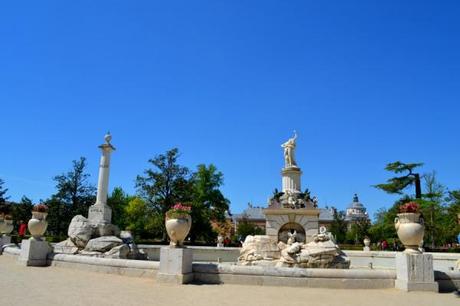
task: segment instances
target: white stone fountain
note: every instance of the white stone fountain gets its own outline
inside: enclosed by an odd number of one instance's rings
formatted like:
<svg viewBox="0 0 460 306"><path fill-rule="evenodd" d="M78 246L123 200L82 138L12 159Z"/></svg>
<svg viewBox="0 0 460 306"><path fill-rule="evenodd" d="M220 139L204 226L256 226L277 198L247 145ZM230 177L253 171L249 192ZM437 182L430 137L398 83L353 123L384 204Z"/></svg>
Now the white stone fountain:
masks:
<svg viewBox="0 0 460 306"><path fill-rule="evenodd" d="M242 248L238 262L241 265L272 265L289 267L349 268L350 262L336 244L331 234L323 227L319 233L319 226L318 219L320 214L316 197L312 198L309 191L301 192L301 177L302 173L295 160L295 152L297 135L294 131L294 136L283 144L285 165L281 172L282 176L282 192L276 192L269 202L268 208L264 210L266 218L266 235L256 236L247 236Z"/></svg>

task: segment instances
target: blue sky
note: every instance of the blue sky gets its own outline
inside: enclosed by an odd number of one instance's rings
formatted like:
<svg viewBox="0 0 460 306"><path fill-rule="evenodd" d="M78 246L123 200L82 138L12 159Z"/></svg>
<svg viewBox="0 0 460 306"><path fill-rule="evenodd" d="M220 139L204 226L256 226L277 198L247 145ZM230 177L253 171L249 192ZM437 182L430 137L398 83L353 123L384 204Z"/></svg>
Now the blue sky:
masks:
<svg viewBox="0 0 460 306"><path fill-rule="evenodd" d="M371 214L380 207L392 205L394 198L370 186L384 181L390 176L383 169L386 163L397 160L426 163L421 172L437 171L439 180L452 190L460 188L459 126L460 70L460 6L457 1L178 1L35 1L0 3L0 127L1 133L0 174L14 201L25 195L37 201L55 192L52 177L70 169L72 160L87 156L92 181L96 184L100 144L106 131L111 130L117 151L113 154L110 187L119 186L134 194L134 178L148 166L148 159L173 147L181 149L180 163L192 168L201 163L214 163L225 175L224 193L230 199L232 212L240 212L248 202L264 206L273 189L281 186L280 170L283 165L281 145L296 129L299 133L297 159L303 171L302 184L319 197L320 206L331 205L344 209L356 191Z"/></svg>

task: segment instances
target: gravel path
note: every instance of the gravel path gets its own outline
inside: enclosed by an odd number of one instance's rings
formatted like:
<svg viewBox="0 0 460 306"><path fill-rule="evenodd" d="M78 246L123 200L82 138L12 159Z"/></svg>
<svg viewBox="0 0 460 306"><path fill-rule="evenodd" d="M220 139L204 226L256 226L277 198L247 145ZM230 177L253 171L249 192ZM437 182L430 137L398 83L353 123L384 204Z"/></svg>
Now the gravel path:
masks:
<svg viewBox="0 0 460 306"><path fill-rule="evenodd" d="M267 306L304 305L321 306L338 305L395 306L399 305L434 306L460 305L460 298L454 294L418 293L404 293L394 289L374 290L343 290L253 286L233 285L189 285L179 286L158 284L152 279L137 278L84 271L55 267L24 267L16 264L16 258L8 256L0 256L0 306L32 305L36 306L47 305L71 306L76 305L121 305L125 306L134 305L169 305L173 306L224 305L244 305L251 306L260 305Z"/></svg>

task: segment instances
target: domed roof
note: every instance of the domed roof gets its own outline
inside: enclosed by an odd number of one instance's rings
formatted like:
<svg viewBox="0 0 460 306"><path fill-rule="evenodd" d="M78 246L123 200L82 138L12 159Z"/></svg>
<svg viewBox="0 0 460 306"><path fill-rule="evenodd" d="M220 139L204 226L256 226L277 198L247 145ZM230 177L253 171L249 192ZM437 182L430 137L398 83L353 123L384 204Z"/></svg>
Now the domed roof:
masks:
<svg viewBox="0 0 460 306"><path fill-rule="evenodd" d="M361 210L365 210L365 208L363 204L359 202L358 196L356 193L353 198L353 202L349 204L348 209L354 209Z"/></svg>

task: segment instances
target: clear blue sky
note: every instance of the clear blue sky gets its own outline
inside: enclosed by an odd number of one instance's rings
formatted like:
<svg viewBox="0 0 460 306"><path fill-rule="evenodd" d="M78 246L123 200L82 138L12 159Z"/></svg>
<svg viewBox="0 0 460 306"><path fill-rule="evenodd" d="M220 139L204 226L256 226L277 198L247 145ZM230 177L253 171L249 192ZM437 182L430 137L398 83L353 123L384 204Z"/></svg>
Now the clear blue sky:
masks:
<svg viewBox="0 0 460 306"><path fill-rule="evenodd" d="M119 186L134 194L134 178L148 166L148 159L173 147L181 150L180 163L192 168L201 163L214 163L225 175L224 193L230 199L232 212L242 211L248 201L264 206L274 188L281 188L280 170L283 164L281 143L291 136L294 129L298 131L298 162L303 171L302 185L319 197L320 206L333 205L343 210L356 192L372 214L379 207L392 205L394 198L370 186L384 181L390 176L383 169L386 163L397 160L427 163L422 171L436 170L440 181L452 189L460 189L459 121L460 105L460 6L458 1L214 1L10 1L0 3L0 174L14 201L26 194L35 201L49 196L55 191L52 177L69 169L73 160L85 155L88 159L92 182L96 184L100 144L106 131L111 130L117 151L113 154L110 187Z"/></svg>

